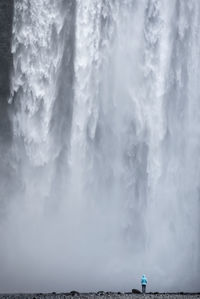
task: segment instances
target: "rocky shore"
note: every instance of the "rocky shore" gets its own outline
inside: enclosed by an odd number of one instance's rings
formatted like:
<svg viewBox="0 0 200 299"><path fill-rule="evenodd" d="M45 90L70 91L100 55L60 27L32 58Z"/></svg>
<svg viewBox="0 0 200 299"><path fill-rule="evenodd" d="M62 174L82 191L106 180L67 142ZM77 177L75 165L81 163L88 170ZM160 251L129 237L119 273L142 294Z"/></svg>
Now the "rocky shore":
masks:
<svg viewBox="0 0 200 299"><path fill-rule="evenodd" d="M156 293L158 292L152 293L148 293L144 295L140 293L136 294L130 293L115 293L109 292L103 293L105 292L91 293L80 293L76 292L64 293L57 293L53 292L51 293L47 293L25 294L0 294L0 299L43 299L41 298L50 299L55 299L53 298L60 299L113 299L137 299L145 297L145 299L154 299L152 298L161 299L193 299L200 298L200 293Z"/></svg>

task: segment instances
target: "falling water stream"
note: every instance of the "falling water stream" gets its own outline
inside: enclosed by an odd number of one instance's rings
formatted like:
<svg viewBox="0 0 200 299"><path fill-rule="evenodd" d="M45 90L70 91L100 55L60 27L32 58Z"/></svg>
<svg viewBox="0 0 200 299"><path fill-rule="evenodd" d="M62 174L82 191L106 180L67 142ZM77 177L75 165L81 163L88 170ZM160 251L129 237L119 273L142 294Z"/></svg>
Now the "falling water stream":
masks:
<svg viewBox="0 0 200 299"><path fill-rule="evenodd" d="M0 292L69 290L76 289L82 291L101 290L129 290L140 287L140 277L144 272L149 279L149 290L170 291L198 291L200 283L200 74L200 1L196 0L15 0L12 43L13 65L9 105L13 136L9 150L12 192L6 202L0 228L1 239L0 264Z"/></svg>

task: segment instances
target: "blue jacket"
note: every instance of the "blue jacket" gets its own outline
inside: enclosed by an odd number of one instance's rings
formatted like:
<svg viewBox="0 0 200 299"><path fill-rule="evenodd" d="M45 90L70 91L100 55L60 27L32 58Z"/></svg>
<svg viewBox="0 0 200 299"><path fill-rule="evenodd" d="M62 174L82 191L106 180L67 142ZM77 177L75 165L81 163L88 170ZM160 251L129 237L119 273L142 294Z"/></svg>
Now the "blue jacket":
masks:
<svg viewBox="0 0 200 299"><path fill-rule="evenodd" d="M147 279L145 275L143 275L141 280L141 284L144 285L148 284L147 283Z"/></svg>

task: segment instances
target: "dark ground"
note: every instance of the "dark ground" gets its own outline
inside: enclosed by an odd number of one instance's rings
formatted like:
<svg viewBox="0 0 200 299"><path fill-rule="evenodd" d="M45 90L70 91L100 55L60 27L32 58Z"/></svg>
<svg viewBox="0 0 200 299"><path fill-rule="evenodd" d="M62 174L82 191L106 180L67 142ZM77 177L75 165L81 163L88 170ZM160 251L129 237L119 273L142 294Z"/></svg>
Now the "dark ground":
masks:
<svg viewBox="0 0 200 299"><path fill-rule="evenodd" d="M120 293L122 294L114 293L103 293L99 294L93 293L85 293L72 295L71 293L58 293L52 292L54 293L49 293L27 294L0 294L0 299L16 299L14 298L23 299L38 299L42 298L51 299L55 298L60 299L65 299L63 298L70 299L118 299L137 299L145 297L145 299L154 299L152 298L161 299L193 299L200 298L200 293L195 294L189 293L148 293L144 295L142 294L132 294Z"/></svg>

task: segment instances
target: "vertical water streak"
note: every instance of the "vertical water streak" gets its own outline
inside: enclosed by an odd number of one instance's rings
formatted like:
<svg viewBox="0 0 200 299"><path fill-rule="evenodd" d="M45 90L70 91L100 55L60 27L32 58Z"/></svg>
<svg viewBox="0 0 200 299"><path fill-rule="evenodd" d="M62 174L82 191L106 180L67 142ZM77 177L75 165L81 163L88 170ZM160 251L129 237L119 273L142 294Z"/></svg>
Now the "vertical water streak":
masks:
<svg viewBox="0 0 200 299"><path fill-rule="evenodd" d="M100 14L101 12L102 2L100 1L86 0L88 1L77 1L76 12L76 40L75 38L76 51L74 63L75 78L74 85L74 92L73 115L72 122L71 145L71 154L70 161L72 173L72 181L75 180L76 184L75 188L77 192L81 192L78 195L80 198L81 194L82 183L84 185L87 174L87 170L89 169L92 158L92 153L88 153L90 149L89 144L90 140L94 140L98 116L98 105L97 101L98 91L98 72L100 61L99 47L101 30L100 26L101 18Z"/></svg>

